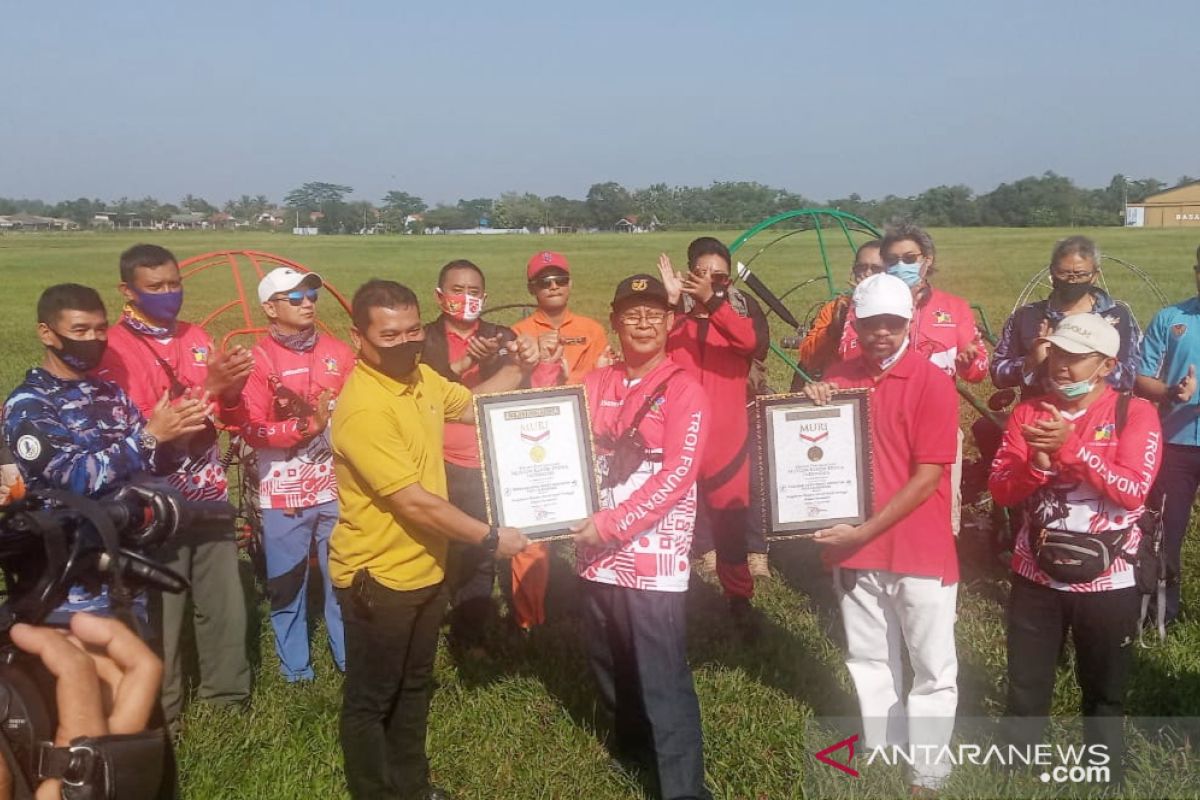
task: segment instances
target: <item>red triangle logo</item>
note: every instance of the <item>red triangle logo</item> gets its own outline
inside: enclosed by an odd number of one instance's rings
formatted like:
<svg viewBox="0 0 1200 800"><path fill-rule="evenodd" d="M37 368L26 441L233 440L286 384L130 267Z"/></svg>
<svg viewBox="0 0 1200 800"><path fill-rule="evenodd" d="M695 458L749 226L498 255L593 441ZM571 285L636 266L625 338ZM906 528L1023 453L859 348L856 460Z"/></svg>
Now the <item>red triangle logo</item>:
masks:
<svg viewBox="0 0 1200 800"><path fill-rule="evenodd" d="M814 754L817 760L827 765L835 768L853 777L859 777L859 772L849 765L855 755L855 745L860 735L855 734ZM844 748L848 750L845 761L841 762L831 758L831 754Z"/></svg>

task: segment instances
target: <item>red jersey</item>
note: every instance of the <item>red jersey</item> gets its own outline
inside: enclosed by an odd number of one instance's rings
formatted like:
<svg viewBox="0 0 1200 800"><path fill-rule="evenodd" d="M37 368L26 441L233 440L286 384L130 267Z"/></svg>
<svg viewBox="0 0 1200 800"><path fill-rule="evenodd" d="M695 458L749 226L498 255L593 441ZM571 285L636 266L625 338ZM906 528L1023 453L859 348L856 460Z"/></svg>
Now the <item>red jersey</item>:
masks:
<svg viewBox="0 0 1200 800"><path fill-rule="evenodd" d="M185 388L203 388L207 378L208 362L215 350L211 337L200 326L178 321L173 337L155 338L135 332L124 323L110 327L104 359L94 373L96 377L115 382L126 392L148 420L160 398L172 388L171 374ZM214 440L205 453L189 456L177 471L167 477L167 482L188 500L225 500L228 496L227 478L220 457L218 441ZM228 408L218 407L217 412L224 423L238 425L243 420L244 410L239 397L238 405Z"/></svg>
<svg viewBox="0 0 1200 800"><path fill-rule="evenodd" d="M1012 570L1027 579L1063 591L1094 592L1135 586L1133 563L1142 533L1135 523L1144 511L1144 502L1160 466L1161 431L1158 414L1152 404L1140 398L1130 398L1123 430L1116 431L1117 393L1109 386L1101 395L1075 416L1060 412L1074 427L1069 439L1051 459L1051 470L1043 472L1034 467L1020 425L1051 417L1040 405L1046 398L1030 399L1013 408L1003 440L990 469L989 488L995 502L1007 506L1023 504L1022 522L1014 547ZM1123 546L1129 558L1115 559L1109 569L1091 582L1068 584L1054 581L1038 567L1030 547L1030 526L1083 534L1131 528Z"/></svg>
<svg viewBox="0 0 1200 800"><path fill-rule="evenodd" d="M909 335L911 347L952 378L956 376L968 382L981 382L989 373L989 357L982 334L977 328L970 305L965 299L930 287L924 298L917 303ZM844 361L860 355L858 337L853 325L855 315L852 303L843 330L839 354ZM966 366L957 365L957 355L972 344L976 350L976 357Z"/></svg>
<svg viewBox="0 0 1200 800"><path fill-rule="evenodd" d="M586 580L638 589L681 592L687 590L690 571L688 555L695 527L697 479L708 436L709 403L700 384L668 358L639 380L628 380L624 363L596 370L583 379L594 433L599 437L623 434L649 396L667 378L665 387L638 427L650 455L623 484L601 491L601 510L593 516L604 545L577 548L577 573ZM603 469L612 454L598 450Z"/></svg>
<svg viewBox="0 0 1200 800"><path fill-rule="evenodd" d="M446 421L444 431L444 456L445 460L458 466L473 469L481 469L481 463L477 435L475 426L455 421ZM478 331L478 322L464 338L447 324L439 320L444 326L448 350L448 358L451 363L466 356L468 339ZM472 362L471 366L458 377L458 382L469 388L475 387L481 380L481 369L478 362Z"/></svg>
<svg viewBox="0 0 1200 800"><path fill-rule="evenodd" d="M868 388L872 455L873 509L878 513L910 479L916 464L954 464L957 451L958 402L954 384L944 373L910 349L881 377L872 376L864 358L834 363L823 378L841 388ZM958 582L959 568L950 519L950 479L947 465L934 493L898 522L851 553L839 565L848 568L889 571L900 574L940 578L947 585Z"/></svg>
<svg viewBox="0 0 1200 800"><path fill-rule="evenodd" d="M292 391L311 406L315 406L319 395L329 388L336 397L355 363L354 353L346 344L328 334L319 334L313 348L305 352L288 349L268 335L258 340L253 352L255 364L243 392L245 415L242 431L245 442L257 449L259 476L259 502L263 509L306 508L338 499L334 475L329 425L320 435L309 437L301 429L301 417L287 416L277 407L274 384ZM310 426L313 420L310 414L306 421Z"/></svg>
<svg viewBox="0 0 1200 800"><path fill-rule="evenodd" d="M677 313L675 325L668 338L667 349L672 359L689 372L702 386L711 407L721 411L712 419L710 444L706 449L701 471L707 502L713 509L748 508L749 496L749 463L747 395L747 380L752 360L762 355L768 343L766 319L752 298L746 297L747 315L742 317L724 297L716 302L705 319Z"/></svg>

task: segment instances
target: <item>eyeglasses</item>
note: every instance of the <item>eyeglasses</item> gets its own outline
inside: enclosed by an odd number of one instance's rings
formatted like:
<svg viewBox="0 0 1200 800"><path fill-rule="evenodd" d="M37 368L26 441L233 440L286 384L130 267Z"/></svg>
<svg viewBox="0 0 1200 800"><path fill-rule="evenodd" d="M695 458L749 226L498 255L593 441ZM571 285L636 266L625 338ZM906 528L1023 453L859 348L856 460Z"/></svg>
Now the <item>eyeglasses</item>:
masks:
<svg viewBox="0 0 1200 800"><path fill-rule="evenodd" d="M570 277L565 275L554 275L552 276L547 276L534 279L529 283L539 289L547 289L561 287L568 287L570 284Z"/></svg>
<svg viewBox="0 0 1200 800"><path fill-rule="evenodd" d="M294 290L273 298L275 302L285 300L292 306L299 306L306 300L316 304L318 297L318 290L310 288L306 290Z"/></svg>
<svg viewBox="0 0 1200 800"><path fill-rule="evenodd" d="M909 253L889 258L884 259L885 267L893 267L899 264L903 264L907 266L912 266L918 264L922 256L919 252L915 253Z"/></svg>
<svg viewBox="0 0 1200 800"><path fill-rule="evenodd" d="M1052 271L1050 277L1071 283L1080 282L1091 278L1096 274L1096 270L1085 272L1065 272L1057 273Z"/></svg>
<svg viewBox="0 0 1200 800"><path fill-rule="evenodd" d="M649 311L641 312L632 310L622 313L619 317L620 322L627 327L636 327L644 323L657 327L661 325L665 322L667 315L667 311Z"/></svg>

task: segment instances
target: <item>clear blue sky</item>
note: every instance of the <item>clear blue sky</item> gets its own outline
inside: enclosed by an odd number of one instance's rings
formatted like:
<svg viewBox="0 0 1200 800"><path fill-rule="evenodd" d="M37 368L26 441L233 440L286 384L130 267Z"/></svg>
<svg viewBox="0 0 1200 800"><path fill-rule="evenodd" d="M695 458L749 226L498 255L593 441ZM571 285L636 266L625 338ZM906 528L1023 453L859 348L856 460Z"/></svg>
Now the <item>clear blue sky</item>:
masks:
<svg viewBox="0 0 1200 800"><path fill-rule="evenodd" d="M1181 174L1200 175L1200 1L1166 0L1154 3L1048 0L897 2L626 2L406 2L366 0L306 4L299 2L68 2L0 3L0 195L48 199L153 195L171 202L190 192L216 203L245 192L276 199L308 179L350 184L356 199L378 200L389 188L410 191L433 203L519 190L582 197L592 182L615 180L631 188L657 183L702 185L714 180L755 180L822 200L848 195L913 194L933 185L963 183L984 192L1000 182L1052 169L1088 186L1105 185L1113 172L1172 181Z"/></svg>

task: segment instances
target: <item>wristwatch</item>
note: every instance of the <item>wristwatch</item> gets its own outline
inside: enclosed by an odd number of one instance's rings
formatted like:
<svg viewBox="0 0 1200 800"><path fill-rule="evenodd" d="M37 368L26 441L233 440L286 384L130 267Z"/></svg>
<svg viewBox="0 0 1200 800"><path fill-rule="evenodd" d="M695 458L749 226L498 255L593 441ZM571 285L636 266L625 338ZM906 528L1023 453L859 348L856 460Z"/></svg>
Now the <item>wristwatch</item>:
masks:
<svg viewBox="0 0 1200 800"><path fill-rule="evenodd" d="M498 547L499 539L499 528L493 524L489 528L487 533L480 543L482 547L490 553L495 553Z"/></svg>
<svg viewBox="0 0 1200 800"><path fill-rule="evenodd" d="M149 454L155 451L158 445L158 440L154 435L147 432L144 432L138 436L138 443L141 449Z"/></svg>

